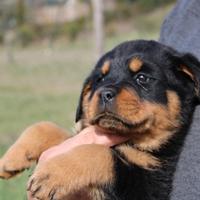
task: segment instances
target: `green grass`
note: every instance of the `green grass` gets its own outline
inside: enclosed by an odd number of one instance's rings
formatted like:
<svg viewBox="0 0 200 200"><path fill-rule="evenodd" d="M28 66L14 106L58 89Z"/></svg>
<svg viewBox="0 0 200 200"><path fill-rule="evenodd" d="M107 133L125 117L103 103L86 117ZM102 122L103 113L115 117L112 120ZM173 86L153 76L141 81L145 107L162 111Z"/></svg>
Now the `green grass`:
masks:
<svg viewBox="0 0 200 200"><path fill-rule="evenodd" d="M73 125L76 107L83 80L91 69L95 62L91 37L86 37L79 40L72 44L56 44L53 50L49 50L44 44L37 45L24 49L15 49L15 63L9 64L6 62L4 48L0 49L0 157L4 153L8 146L12 144L24 129L31 124L43 120L53 121L71 131ZM116 33L114 37L108 38L106 42L106 50L110 49L122 41L141 38L152 39L158 38L159 27L163 18L171 7L167 7L163 9L159 9L152 14L151 13L145 16L138 17L137 19L130 23L130 30L127 32ZM30 170L21 176L9 181L0 181L0 200L21 200L26 199L25 190L26 184Z"/></svg>

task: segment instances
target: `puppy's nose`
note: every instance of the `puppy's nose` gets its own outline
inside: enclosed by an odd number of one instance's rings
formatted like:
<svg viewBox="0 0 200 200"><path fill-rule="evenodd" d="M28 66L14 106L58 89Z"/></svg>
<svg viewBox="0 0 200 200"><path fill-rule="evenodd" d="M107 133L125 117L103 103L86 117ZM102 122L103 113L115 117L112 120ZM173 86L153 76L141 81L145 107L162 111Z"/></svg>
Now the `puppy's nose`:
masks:
<svg viewBox="0 0 200 200"><path fill-rule="evenodd" d="M102 91L101 93L101 97L103 102L107 103L112 101L116 95L115 91L114 91L110 89L108 90Z"/></svg>

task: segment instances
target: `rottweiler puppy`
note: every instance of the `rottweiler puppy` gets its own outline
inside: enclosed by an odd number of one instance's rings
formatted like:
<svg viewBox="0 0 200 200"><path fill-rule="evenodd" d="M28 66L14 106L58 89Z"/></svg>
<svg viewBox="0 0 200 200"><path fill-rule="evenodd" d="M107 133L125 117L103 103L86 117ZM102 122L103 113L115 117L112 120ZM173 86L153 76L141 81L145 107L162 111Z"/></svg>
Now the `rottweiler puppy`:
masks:
<svg viewBox="0 0 200 200"><path fill-rule="evenodd" d="M191 54L178 52L171 48L155 41L138 40L122 43L104 55L97 63L94 69L84 83L76 115L76 121L81 125L81 129L91 125L96 125L106 130L110 133L122 136L129 136L131 140L111 148L97 144L83 145L75 148L68 153L56 157L38 166L29 180L28 189L36 199L46 200L79 199L104 200L169 200L172 187L173 176L182 145L190 124L195 106L199 104L200 62ZM49 122L42 122L27 128L21 137L8 151L0 161L0 178L9 178L30 167L32 162L38 159L42 152L52 146L58 144L67 139L67 133L57 126Z"/></svg>

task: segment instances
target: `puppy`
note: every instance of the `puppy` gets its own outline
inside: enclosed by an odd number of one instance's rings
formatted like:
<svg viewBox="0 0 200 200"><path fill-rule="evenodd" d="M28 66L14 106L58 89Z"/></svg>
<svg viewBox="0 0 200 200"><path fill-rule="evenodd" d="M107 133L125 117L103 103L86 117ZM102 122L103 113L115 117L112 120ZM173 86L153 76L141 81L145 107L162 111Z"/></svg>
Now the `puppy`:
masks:
<svg viewBox="0 0 200 200"><path fill-rule="evenodd" d="M102 200L169 200L172 187L173 176L184 139L188 131L195 106L199 104L200 62L190 54L179 52L155 41L138 40L123 43L107 53L98 61L94 69L85 81L80 98L75 121L81 124L81 129L91 125L96 125L113 134L130 137L129 141L111 148L97 144L83 145L75 148L69 152L58 156L37 166L29 181L28 189L36 199L47 200L79 199ZM21 137L8 151L0 161L0 178L9 178L29 167L33 161L37 161L42 152L54 145L58 144L67 139L67 133L52 123L42 122L28 128Z"/></svg>

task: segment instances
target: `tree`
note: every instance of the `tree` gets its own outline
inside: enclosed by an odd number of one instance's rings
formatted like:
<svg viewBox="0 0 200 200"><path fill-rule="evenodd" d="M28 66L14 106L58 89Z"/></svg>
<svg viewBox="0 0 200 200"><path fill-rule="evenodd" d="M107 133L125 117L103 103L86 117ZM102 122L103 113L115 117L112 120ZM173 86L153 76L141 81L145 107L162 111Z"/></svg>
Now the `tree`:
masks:
<svg viewBox="0 0 200 200"><path fill-rule="evenodd" d="M92 0L93 12L93 22L94 30L96 49L96 56L99 57L103 54L104 48L104 15L103 0Z"/></svg>
<svg viewBox="0 0 200 200"><path fill-rule="evenodd" d="M23 0L17 0L16 5L16 15L17 25L19 26L23 24L24 24L25 20L25 1Z"/></svg>

